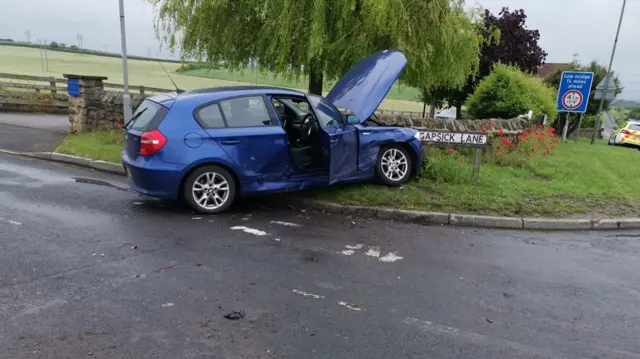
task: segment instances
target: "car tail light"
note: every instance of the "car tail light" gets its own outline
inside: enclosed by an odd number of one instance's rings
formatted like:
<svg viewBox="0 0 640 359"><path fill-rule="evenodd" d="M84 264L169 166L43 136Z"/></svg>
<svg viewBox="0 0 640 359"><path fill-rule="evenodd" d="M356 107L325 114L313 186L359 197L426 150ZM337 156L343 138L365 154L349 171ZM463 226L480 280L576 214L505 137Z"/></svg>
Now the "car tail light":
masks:
<svg viewBox="0 0 640 359"><path fill-rule="evenodd" d="M141 133L139 155L142 156L147 156L152 155L158 152L165 145L167 141L165 136L161 132L157 130Z"/></svg>
<svg viewBox="0 0 640 359"><path fill-rule="evenodd" d="M620 132L623 134L629 135L633 133L627 129L625 129Z"/></svg>

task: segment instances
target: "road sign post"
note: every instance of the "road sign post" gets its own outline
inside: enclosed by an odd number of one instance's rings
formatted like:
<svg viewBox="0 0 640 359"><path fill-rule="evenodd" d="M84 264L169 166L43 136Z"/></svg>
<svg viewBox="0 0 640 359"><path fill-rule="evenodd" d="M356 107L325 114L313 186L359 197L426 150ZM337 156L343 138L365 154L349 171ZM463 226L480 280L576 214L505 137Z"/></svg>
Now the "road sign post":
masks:
<svg viewBox="0 0 640 359"><path fill-rule="evenodd" d="M562 135L563 142L566 141L567 130L568 128L569 113L582 113L586 112L594 76L592 72L565 71L562 74L557 100L557 107L558 111L567 113L566 123Z"/></svg>

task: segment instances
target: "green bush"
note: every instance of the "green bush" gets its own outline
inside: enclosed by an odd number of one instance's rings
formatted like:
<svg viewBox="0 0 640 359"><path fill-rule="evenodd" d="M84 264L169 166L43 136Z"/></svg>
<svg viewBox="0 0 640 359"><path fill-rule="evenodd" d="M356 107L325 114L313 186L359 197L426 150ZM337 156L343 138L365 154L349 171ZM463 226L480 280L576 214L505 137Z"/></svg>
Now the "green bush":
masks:
<svg viewBox="0 0 640 359"><path fill-rule="evenodd" d="M636 109L635 109L629 112L628 117L628 118L633 119L635 119L640 120L640 108Z"/></svg>
<svg viewBox="0 0 640 359"><path fill-rule="evenodd" d="M466 107L470 117L476 119L499 118L505 119L512 118L528 113L529 110L533 111L533 115L547 114L549 118L554 118L557 114L554 91L539 80L522 72L516 67L500 64L495 64L492 73L480 82L475 91L466 102Z"/></svg>

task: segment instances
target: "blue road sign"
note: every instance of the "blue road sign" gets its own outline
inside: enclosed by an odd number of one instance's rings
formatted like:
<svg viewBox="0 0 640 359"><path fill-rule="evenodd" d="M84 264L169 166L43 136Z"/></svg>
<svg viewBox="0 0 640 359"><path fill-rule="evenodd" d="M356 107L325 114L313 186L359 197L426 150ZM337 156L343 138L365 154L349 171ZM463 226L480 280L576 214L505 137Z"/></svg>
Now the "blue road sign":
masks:
<svg viewBox="0 0 640 359"><path fill-rule="evenodd" d="M586 112L592 85L594 73L588 72L565 71L562 74L557 100L557 107L558 111L565 112L583 113Z"/></svg>
<svg viewBox="0 0 640 359"><path fill-rule="evenodd" d="M79 79L68 79L67 82L68 91L68 95L72 97L78 97L80 94L80 86Z"/></svg>

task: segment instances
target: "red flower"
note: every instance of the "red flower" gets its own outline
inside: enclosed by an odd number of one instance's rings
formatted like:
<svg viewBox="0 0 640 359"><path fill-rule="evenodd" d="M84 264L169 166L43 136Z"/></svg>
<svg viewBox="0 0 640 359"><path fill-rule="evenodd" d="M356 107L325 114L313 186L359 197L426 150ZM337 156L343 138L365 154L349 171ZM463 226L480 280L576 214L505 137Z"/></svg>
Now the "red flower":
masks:
<svg viewBox="0 0 640 359"><path fill-rule="evenodd" d="M542 129L544 127L542 125L538 125L538 129Z"/></svg>
<svg viewBox="0 0 640 359"><path fill-rule="evenodd" d="M494 122L492 122L492 126L495 127L496 123Z"/></svg>
<svg viewBox="0 0 640 359"><path fill-rule="evenodd" d="M114 125L117 129L118 128L121 126L119 122L115 122Z"/></svg>
<svg viewBox="0 0 640 359"><path fill-rule="evenodd" d="M552 144L552 148L556 148L556 145L554 144Z"/></svg>
<svg viewBox="0 0 640 359"><path fill-rule="evenodd" d="M531 150L532 153L535 153L536 151L535 147L534 149L533 147Z"/></svg>
<svg viewBox="0 0 640 359"><path fill-rule="evenodd" d="M450 154L454 154L455 152L456 151L452 148L450 148L449 151Z"/></svg>
<svg viewBox="0 0 640 359"><path fill-rule="evenodd" d="M438 155L437 160L441 160L442 159L440 155L439 157Z"/></svg>
<svg viewBox="0 0 640 359"><path fill-rule="evenodd" d="M524 152L524 148L523 150L521 147L520 152Z"/></svg>
<svg viewBox="0 0 640 359"><path fill-rule="evenodd" d="M522 140L522 136L520 134L517 138L518 140Z"/></svg>
<svg viewBox="0 0 640 359"><path fill-rule="evenodd" d="M556 138L556 142L559 142L559 138Z"/></svg>
<svg viewBox="0 0 640 359"><path fill-rule="evenodd" d="M501 129L497 131L497 134L500 136L502 136L504 133L505 132Z"/></svg>
<svg viewBox="0 0 640 359"><path fill-rule="evenodd" d="M482 130L483 133L486 133L486 127L483 127Z"/></svg>
<svg viewBox="0 0 640 359"><path fill-rule="evenodd" d="M498 147L496 148L498 152L502 149L501 148L500 146L496 146Z"/></svg>

